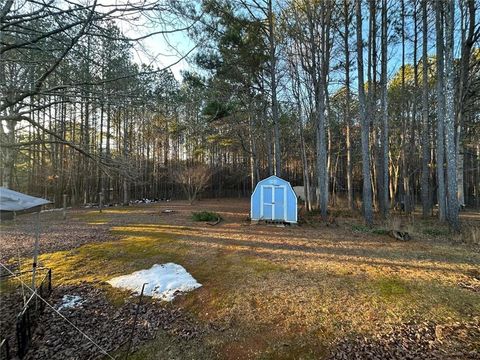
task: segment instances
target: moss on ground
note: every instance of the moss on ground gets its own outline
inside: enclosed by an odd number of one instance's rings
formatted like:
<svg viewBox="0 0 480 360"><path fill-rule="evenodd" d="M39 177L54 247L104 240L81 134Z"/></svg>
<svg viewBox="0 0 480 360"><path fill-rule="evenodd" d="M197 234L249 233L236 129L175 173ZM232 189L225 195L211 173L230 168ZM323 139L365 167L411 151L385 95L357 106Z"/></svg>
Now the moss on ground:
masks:
<svg viewBox="0 0 480 360"><path fill-rule="evenodd" d="M389 277L387 278L382 278L376 281L375 284L379 292L379 295L386 298L390 298L405 295L411 291L407 286L406 282L394 277Z"/></svg>
<svg viewBox="0 0 480 360"><path fill-rule="evenodd" d="M156 263L180 261L186 250L183 244L177 243L169 236L164 236L157 234L153 237L140 234L124 236L122 240L90 244L68 251L61 251L40 256L40 260L44 266L52 268L56 281L66 284L72 284L82 282L102 282L120 274L128 273L149 267ZM129 233L126 231L119 230L113 232L119 235Z"/></svg>

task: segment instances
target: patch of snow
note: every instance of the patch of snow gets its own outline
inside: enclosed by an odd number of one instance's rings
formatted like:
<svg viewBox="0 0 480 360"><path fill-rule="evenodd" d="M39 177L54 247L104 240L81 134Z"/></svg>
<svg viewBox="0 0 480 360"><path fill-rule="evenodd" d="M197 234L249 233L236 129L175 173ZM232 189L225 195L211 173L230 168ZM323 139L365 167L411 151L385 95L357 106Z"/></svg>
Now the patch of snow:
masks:
<svg viewBox="0 0 480 360"><path fill-rule="evenodd" d="M178 294L190 291L202 286L180 265L173 263L168 263L164 264L155 264L149 269L133 272L132 274L115 277L107 282L114 287L130 290L139 295L141 293L142 285L146 283L144 291L144 295L151 296L154 298L166 301L172 301Z"/></svg>
<svg viewBox="0 0 480 360"><path fill-rule="evenodd" d="M66 309L70 308L74 308L80 306L84 301L80 296L76 295L65 295L62 297L62 301L60 305L57 309L58 310Z"/></svg>

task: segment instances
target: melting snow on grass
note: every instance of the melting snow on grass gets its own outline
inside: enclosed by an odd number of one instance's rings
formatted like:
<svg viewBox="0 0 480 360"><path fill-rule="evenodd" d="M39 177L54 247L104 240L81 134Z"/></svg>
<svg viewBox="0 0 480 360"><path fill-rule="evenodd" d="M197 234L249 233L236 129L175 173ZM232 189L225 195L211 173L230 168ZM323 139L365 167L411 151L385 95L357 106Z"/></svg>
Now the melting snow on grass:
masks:
<svg viewBox="0 0 480 360"><path fill-rule="evenodd" d="M142 285L146 283L144 291L145 295L166 301L171 301L180 293L191 291L201 286L182 266L174 263L168 263L164 264L155 264L149 269L133 272L132 274L116 277L107 282L114 287L130 290L137 294L141 294Z"/></svg>
<svg viewBox="0 0 480 360"><path fill-rule="evenodd" d="M66 309L70 308L74 308L81 305L84 301L80 296L74 295L63 295L61 304L58 306L58 310Z"/></svg>

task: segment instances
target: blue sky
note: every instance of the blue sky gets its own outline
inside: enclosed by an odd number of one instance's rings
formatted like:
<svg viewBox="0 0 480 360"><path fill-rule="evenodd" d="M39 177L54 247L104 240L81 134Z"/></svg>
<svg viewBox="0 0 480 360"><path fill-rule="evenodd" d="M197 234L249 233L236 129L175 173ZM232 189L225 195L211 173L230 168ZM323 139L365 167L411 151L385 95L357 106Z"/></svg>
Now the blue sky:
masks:
<svg viewBox="0 0 480 360"><path fill-rule="evenodd" d="M139 43L135 45L134 58L136 62L149 64L161 68L169 65L177 80L181 80L181 71L191 68L186 59L179 61L182 57L193 49L195 45L185 31L165 35L161 34L154 35L143 40ZM182 28L188 25L188 22L184 22L177 18L168 19L168 24L156 21L153 17L148 19L144 18L134 22L124 21L118 21L118 24L127 36L134 37L143 36L150 33L161 30L165 30L169 31L176 28ZM390 43L388 48L389 54L388 71L390 79L401 66L402 56L402 50L400 40L395 44ZM435 51L434 41L435 31L433 17L431 13L429 15L429 55L434 55ZM412 39L407 38L406 45L406 63L413 63L413 46ZM422 54L421 44L422 36L421 29L422 25L419 21L418 28L418 50L417 55L419 61ZM398 3L394 2L390 2L391 6L389 10L389 19L393 18L400 9ZM367 15L365 12L364 17L363 33L364 31L364 39L368 33L368 26ZM410 19L405 22L410 27L406 29L409 36L413 36L413 30ZM102 0L103 3L123 3L127 0ZM457 20L456 27L458 37L459 35L459 12L457 6L456 10ZM459 41L456 41L456 56L458 56L460 50L458 45ZM352 46L352 52L351 57L355 56L354 46ZM367 64L366 51L364 57L365 67ZM354 45L354 34L352 34L351 44ZM388 32L392 34L393 30L391 25ZM378 50L380 53L380 41L378 41ZM357 72L353 69L352 76ZM366 6L363 11L366 12ZM380 71L380 65L377 70ZM380 28L378 34L380 36Z"/></svg>

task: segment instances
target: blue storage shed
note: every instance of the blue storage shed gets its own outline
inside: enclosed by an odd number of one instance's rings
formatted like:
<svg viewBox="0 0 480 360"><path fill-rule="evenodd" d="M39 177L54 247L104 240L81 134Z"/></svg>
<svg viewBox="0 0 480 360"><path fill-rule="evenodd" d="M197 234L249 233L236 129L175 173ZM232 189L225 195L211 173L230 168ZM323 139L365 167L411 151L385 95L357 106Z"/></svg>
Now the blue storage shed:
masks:
<svg viewBox="0 0 480 360"><path fill-rule="evenodd" d="M255 221L262 220L284 221L290 223L297 223L297 197L289 182L276 176L271 176L258 182L251 197L251 219Z"/></svg>

